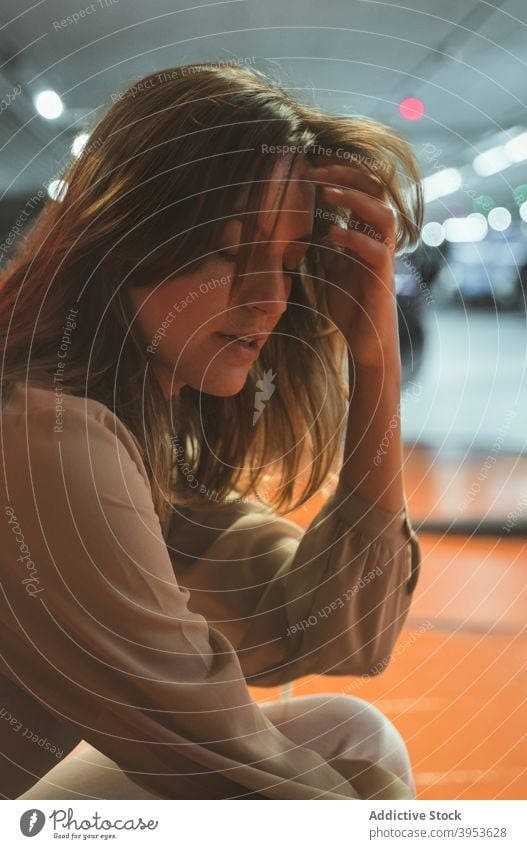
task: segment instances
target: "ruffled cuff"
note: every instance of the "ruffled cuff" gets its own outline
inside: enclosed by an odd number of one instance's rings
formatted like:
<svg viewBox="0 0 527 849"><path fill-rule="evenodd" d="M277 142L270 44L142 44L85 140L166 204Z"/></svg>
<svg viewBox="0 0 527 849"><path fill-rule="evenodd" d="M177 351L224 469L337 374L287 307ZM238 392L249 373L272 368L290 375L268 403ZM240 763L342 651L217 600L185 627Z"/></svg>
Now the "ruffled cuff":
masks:
<svg viewBox="0 0 527 849"><path fill-rule="evenodd" d="M417 583L421 560L421 554L419 542L417 535L411 524L406 503L400 512L391 512L367 501L357 494L341 475L335 491L328 501L327 507L331 510L335 510L344 521L349 524L350 528L374 541L379 540L396 547L407 546L408 571L407 592L412 593Z"/></svg>

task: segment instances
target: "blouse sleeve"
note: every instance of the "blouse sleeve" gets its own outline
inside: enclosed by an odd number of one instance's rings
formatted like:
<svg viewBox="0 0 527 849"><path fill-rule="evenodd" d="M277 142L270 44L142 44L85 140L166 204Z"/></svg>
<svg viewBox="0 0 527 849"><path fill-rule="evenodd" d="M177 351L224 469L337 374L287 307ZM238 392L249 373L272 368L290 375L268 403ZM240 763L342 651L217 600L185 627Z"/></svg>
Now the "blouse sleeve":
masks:
<svg viewBox="0 0 527 849"><path fill-rule="evenodd" d="M2 435L6 507L2 528L0 616L1 670L61 721L79 729L81 737L112 759L133 778L161 798L230 798L255 793L268 798L359 799L354 786L312 749L296 746L274 726L251 697L234 648L225 635L188 607L189 591L181 587L175 575L141 463L128 431L114 416L110 427L101 414L86 417L78 406L66 409L57 433L54 408L33 409L28 419L4 418Z"/></svg>
<svg viewBox="0 0 527 849"><path fill-rule="evenodd" d="M189 607L204 614L219 630L226 634L238 653L242 670L251 685L273 686L309 674L355 675L380 673L389 664L390 654L406 619L420 569L421 557L419 541L410 523L406 507L397 515L361 499L341 477L336 489L305 531L293 522L275 515L269 508L246 502L208 509L184 507L175 511L168 537L169 552L181 583L191 591Z"/></svg>

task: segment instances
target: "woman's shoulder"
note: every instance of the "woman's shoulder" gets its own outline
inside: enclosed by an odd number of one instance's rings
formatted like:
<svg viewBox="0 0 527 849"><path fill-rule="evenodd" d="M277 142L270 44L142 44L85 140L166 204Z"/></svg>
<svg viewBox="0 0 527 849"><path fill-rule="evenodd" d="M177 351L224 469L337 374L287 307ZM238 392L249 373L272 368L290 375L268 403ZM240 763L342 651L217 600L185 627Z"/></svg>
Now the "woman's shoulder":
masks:
<svg viewBox="0 0 527 849"><path fill-rule="evenodd" d="M2 402L2 417L3 421L10 418L24 416L31 418L38 416L45 418L54 418L58 428L63 422L65 411L74 415L99 419L104 411L110 412L109 408L100 402L92 398L78 396L62 389L59 384L54 385L51 378L38 378L31 382L18 380L13 383L7 398Z"/></svg>
<svg viewBox="0 0 527 849"><path fill-rule="evenodd" d="M14 382L7 397L3 402L1 411L3 442L23 439L26 442L45 439L54 443L82 442L106 439L111 436L125 447L136 463L144 476L147 472L144 468L139 444L136 438L124 423L108 406L93 398L73 394L53 385L51 376L46 384L46 378L38 378L31 382L18 381Z"/></svg>

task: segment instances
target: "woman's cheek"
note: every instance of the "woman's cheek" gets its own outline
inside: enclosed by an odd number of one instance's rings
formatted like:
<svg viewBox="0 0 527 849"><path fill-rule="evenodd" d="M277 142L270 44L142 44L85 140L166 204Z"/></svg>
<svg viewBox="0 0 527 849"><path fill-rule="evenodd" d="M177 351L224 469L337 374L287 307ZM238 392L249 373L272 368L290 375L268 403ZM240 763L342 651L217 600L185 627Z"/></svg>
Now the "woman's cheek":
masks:
<svg viewBox="0 0 527 849"><path fill-rule="evenodd" d="M199 312L204 316L209 315L217 316L221 320L221 313L227 311L229 305L230 295L234 274L234 263L227 261L219 261L215 257L216 261L212 262L204 271L196 282L194 289L195 302L193 306L198 308Z"/></svg>

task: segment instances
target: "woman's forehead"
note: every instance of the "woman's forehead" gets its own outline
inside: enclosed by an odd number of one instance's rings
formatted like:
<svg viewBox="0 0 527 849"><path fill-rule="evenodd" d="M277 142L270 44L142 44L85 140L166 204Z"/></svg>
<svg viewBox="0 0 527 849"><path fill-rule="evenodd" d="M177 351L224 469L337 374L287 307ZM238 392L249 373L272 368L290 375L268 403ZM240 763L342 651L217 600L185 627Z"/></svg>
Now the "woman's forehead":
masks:
<svg viewBox="0 0 527 849"><path fill-rule="evenodd" d="M309 161L303 156L297 156L293 164L291 155L279 157L267 176L261 178L264 184L264 191L270 194L274 192L278 194L284 191L284 181L290 185L307 178L310 168ZM246 183L240 185L235 195L235 211L245 211L250 200L252 187L256 184L254 180L249 179ZM261 185L259 177L256 182Z"/></svg>
<svg viewBox="0 0 527 849"><path fill-rule="evenodd" d="M304 227L302 233L312 226L316 190L314 184L307 180L308 165L299 157L291 169L290 157L282 157L273 168L259 195L261 199L258 208L251 200L251 187L254 183L248 183L236 197L233 213L242 216L248 212L257 213L260 226L273 221L279 212L279 223L290 222L294 225L297 219L300 226Z"/></svg>

